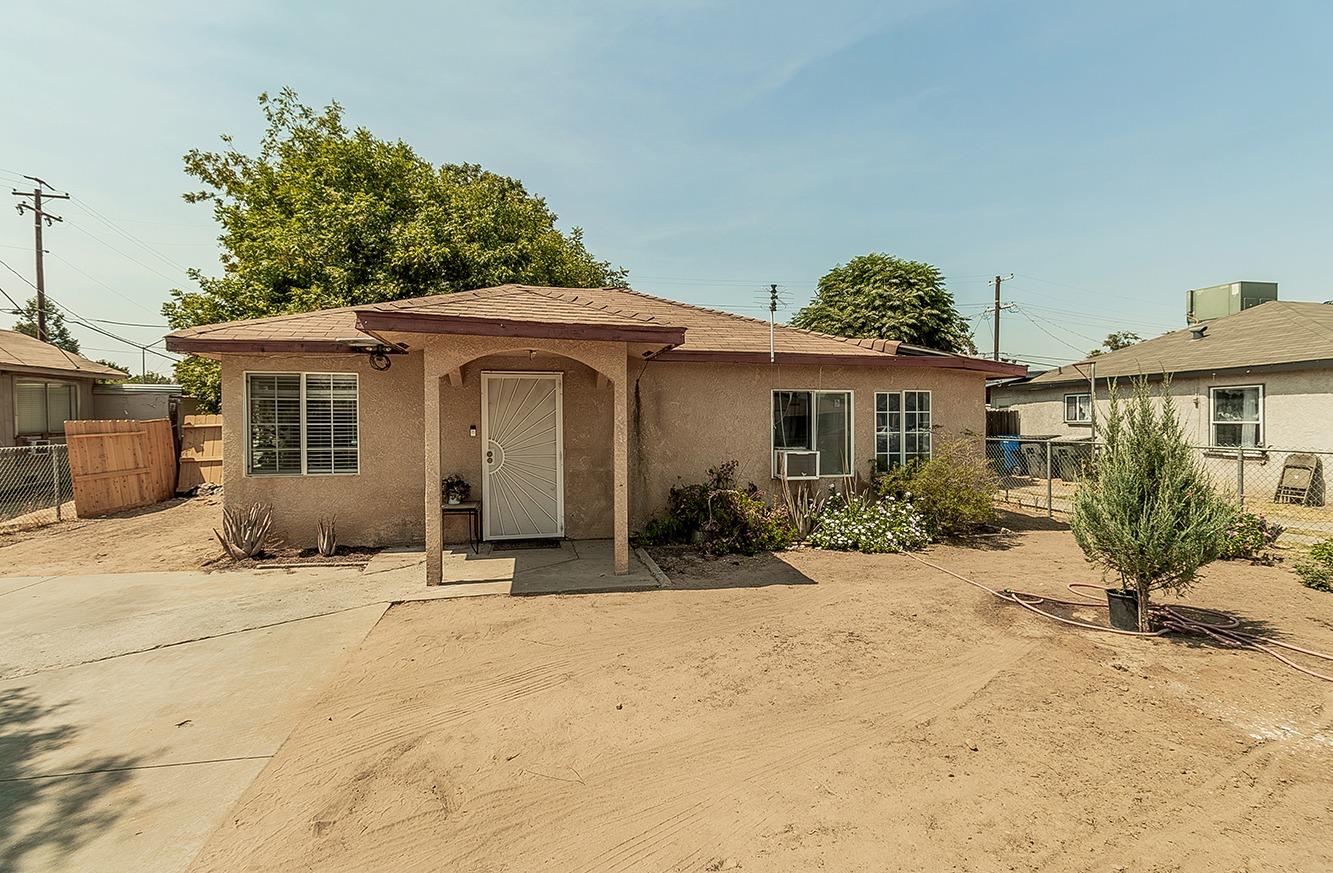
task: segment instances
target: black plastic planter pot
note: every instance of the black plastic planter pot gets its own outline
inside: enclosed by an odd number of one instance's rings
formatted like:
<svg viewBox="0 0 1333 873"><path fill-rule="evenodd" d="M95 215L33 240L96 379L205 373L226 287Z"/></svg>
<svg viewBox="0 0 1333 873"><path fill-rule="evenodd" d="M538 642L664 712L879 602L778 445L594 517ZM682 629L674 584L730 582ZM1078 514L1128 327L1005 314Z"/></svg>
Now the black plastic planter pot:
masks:
<svg viewBox="0 0 1333 873"><path fill-rule="evenodd" d="M1108 588L1107 593L1109 608L1109 617L1111 626L1116 629L1137 631L1139 627L1138 622L1138 600L1136 592L1125 592Z"/></svg>

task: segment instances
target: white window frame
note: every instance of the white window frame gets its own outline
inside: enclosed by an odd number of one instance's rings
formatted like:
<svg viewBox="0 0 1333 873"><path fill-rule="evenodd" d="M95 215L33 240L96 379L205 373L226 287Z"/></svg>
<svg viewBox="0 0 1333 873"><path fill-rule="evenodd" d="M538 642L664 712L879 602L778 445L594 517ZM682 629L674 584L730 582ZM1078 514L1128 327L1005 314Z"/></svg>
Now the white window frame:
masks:
<svg viewBox="0 0 1333 873"><path fill-rule="evenodd" d="M772 478L778 478L777 453L773 415L776 393L806 393L810 395L811 428L810 433L810 451L817 451L817 406L816 395L822 394L845 395L848 399L848 472L825 474L823 470L823 462L822 453L819 462L819 478L849 478L855 475L855 392L850 389L815 389L794 387L771 389L768 416L768 425L770 436L770 455L772 463ZM794 451L807 451L802 449L780 449Z"/></svg>
<svg viewBox="0 0 1333 873"><path fill-rule="evenodd" d="M359 374L354 372L332 371L248 371L243 371L244 440L245 446L245 476L257 478L285 478L301 476L322 476L345 477L361 475L360 460L361 438L360 424L362 408L360 394ZM300 412L300 438L301 472L253 472L251 467L249 380L253 376L299 376L300 392L299 408ZM307 375L326 376L350 376L355 380L357 401L356 430L356 448L357 470L349 472L323 472L311 473L307 469L306 380Z"/></svg>
<svg viewBox="0 0 1333 873"><path fill-rule="evenodd" d="M1235 448L1252 449L1264 447L1266 439L1265 404L1266 394L1264 384L1241 384L1239 385L1218 385L1209 387L1209 446L1218 447L1216 436L1216 428L1218 424L1229 425L1247 425L1258 424L1258 438L1255 446L1221 447L1229 450ZM1237 389L1256 389L1258 393L1258 415L1257 422L1239 421L1219 421L1216 417L1216 407L1215 392L1219 390L1235 390Z"/></svg>
<svg viewBox="0 0 1333 873"><path fill-rule="evenodd" d="M1063 421L1067 424L1092 424L1092 405L1094 400L1090 392L1071 392L1063 395L1062 402L1062 413ZM1087 398L1087 418L1070 418L1068 412L1070 398Z"/></svg>
<svg viewBox="0 0 1333 873"><path fill-rule="evenodd" d="M905 394L909 393L926 395L929 399L930 432L931 436L929 450L924 456L926 460L933 458L935 417L935 409L932 391L927 389L916 389L908 388L895 391L885 391L875 392L873 413L875 417L873 423L875 469L888 469L888 452L881 454L878 450L878 438L880 434L878 422L878 409L880 396L898 395L899 399L900 431L899 429L900 445L897 460L900 465L907 464L906 451L906 411ZM921 457L919 452L914 455L914 460ZM881 467L881 457L885 460Z"/></svg>
<svg viewBox="0 0 1333 873"><path fill-rule="evenodd" d="M23 378L16 375L13 384L13 408L15 437L41 437L58 432L45 429L49 422L49 387L54 386L71 388L71 415L66 421L79 420L81 402L78 383L63 380ZM43 386L43 430L39 432L28 432L19 430L19 386L25 384L38 384ZM63 429L58 433L63 437Z"/></svg>

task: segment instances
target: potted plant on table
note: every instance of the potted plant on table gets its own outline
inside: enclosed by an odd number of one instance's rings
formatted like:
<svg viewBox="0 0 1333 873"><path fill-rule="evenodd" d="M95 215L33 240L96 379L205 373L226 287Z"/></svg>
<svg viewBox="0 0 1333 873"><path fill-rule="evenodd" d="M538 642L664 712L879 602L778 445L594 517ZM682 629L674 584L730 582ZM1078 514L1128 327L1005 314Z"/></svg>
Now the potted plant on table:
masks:
<svg viewBox="0 0 1333 873"><path fill-rule="evenodd" d="M1112 626L1125 630L1150 631L1149 597L1154 589L1181 593L1193 583L1199 568L1221 556L1227 530L1239 510L1215 492L1203 467L1185 438L1174 404L1164 391L1156 398L1145 379L1136 380L1130 398L1122 403L1112 384L1109 416L1097 435L1102 439L1091 475L1081 481L1074 499L1071 526L1076 540L1087 557L1119 575L1120 589L1107 589Z"/></svg>
<svg viewBox="0 0 1333 873"><path fill-rule="evenodd" d="M455 505L467 500L470 495L470 484L459 475L451 475L442 482L442 490L447 504Z"/></svg>

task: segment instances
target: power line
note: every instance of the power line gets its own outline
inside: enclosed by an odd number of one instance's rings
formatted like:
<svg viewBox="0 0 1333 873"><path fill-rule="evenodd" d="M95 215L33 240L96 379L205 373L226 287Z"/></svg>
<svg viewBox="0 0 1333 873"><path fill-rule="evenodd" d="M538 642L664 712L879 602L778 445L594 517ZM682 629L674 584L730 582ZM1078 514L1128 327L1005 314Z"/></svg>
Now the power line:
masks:
<svg viewBox="0 0 1333 873"><path fill-rule="evenodd" d="M107 284L101 280L84 271L65 258L53 252L52 251L51 255L59 260L71 269L93 282L146 312L150 312L157 313L125 294Z"/></svg>
<svg viewBox="0 0 1333 873"><path fill-rule="evenodd" d="M1032 315L1021 308L1017 308L1017 311L1024 315L1025 318L1045 334L1060 343L1078 352L1083 356L1086 356L1086 352L1053 333L1049 331L1035 320Z"/></svg>
<svg viewBox="0 0 1333 873"><path fill-rule="evenodd" d="M176 281L181 277L169 275L120 249L112 245L80 225L70 222L70 226L112 251L161 277L170 281Z"/></svg>
<svg viewBox="0 0 1333 873"><path fill-rule="evenodd" d="M73 201L81 208L123 237L173 267L184 272L189 269L158 251L138 237L128 231L121 228L90 204L78 197L74 197Z"/></svg>

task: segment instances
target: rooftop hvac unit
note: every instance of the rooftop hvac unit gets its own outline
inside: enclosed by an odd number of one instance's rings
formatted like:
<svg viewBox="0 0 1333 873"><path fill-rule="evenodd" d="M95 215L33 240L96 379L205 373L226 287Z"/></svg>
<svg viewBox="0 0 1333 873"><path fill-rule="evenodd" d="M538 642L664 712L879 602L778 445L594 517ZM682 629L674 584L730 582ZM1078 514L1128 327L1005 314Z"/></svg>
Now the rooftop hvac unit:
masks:
<svg viewBox="0 0 1333 873"><path fill-rule="evenodd" d="M819 452L807 450L781 450L776 453L777 478L784 480L814 480L819 478Z"/></svg>

